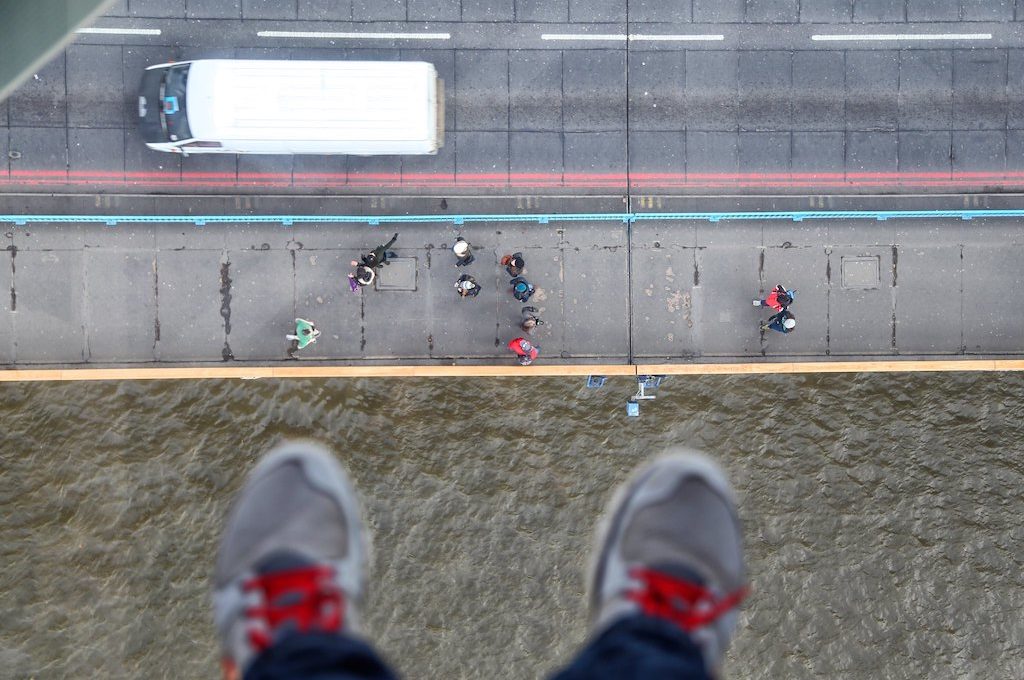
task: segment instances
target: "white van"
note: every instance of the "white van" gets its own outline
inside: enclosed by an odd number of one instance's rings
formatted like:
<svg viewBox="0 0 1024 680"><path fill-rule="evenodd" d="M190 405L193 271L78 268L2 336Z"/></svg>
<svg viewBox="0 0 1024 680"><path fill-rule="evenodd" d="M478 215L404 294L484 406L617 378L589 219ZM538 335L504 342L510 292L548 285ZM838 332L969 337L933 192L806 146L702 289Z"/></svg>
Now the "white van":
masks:
<svg viewBox="0 0 1024 680"><path fill-rule="evenodd" d="M179 153L338 154L366 155L435 154L444 142L444 86L432 64L419 62L299 61L210 59L152 65L144 72L138 105L142 137L150 149Z"/></svg>

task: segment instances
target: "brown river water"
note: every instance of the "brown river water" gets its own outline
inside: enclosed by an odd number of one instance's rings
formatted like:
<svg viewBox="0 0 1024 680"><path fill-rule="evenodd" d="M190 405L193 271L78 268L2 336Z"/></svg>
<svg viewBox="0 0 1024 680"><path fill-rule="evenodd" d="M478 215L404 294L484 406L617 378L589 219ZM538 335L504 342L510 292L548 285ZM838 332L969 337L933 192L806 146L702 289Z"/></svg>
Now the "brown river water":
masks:
<svg viewBox="0 0 1024 680"><path fill-rule="evenodd" d="M360 488L375 544L366 626L384 655L408 678L539 678L563 664L586 637L583 573L594 524L611 490L638 462L674 443L696 446L714 454L729 472L739 493L753 590L724 670L732 678L1024 678L1024 456L1024 374L672 378L638 419L626 419L624 402L635 386L624 378L592 391L575 379L236 381L2 385L0 391L3 426L0 483L0 678L125 677L219 677L207 590L219 530L230 499L258 455L281 436L311 436L331 443Z"/></svg>

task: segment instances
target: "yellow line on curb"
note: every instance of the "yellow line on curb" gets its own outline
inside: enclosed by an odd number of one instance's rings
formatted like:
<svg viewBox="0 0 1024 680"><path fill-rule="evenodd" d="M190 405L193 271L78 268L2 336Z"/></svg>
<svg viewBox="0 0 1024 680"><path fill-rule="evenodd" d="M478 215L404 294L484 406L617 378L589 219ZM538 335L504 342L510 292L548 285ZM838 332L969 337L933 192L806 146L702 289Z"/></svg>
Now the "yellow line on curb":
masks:
<svg viewBox="0 0 1024 680"><path fill-rule="evenodd" d="M732 363L650 364L627 365L623 364L570 365L542 364L526 367L514 365L385 366L324 366L320 365L172 367L28 369L0 370L0 382L109 381L140 380L264 379L446 377L575 377L592 375L615 376L658 375L744 375L767 374L944 372L979 372L1024 371L1024 360L903 360Z"/></svg>

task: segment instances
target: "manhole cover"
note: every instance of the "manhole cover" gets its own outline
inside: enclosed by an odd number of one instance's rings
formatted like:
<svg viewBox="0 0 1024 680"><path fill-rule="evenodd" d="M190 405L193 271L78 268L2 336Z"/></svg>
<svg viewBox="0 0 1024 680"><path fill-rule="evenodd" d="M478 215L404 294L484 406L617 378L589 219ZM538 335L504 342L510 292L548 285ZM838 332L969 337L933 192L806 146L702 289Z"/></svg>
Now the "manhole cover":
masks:
<svg viewBox="0 0 1024 680"><path fill-rule="evenodd" d="M856 289L869 289L880 288L880 268L878 256L868 256L850 257L842 256L841 261L841 284L843 288Z"/></svg>
<svg viewBox="0 0 1024 680"><path fill-rule="evenodd" d="M392 258L388 260L390 264L379 267L375 285L377 290L408 291L417 291L416 258Z"/></svg>

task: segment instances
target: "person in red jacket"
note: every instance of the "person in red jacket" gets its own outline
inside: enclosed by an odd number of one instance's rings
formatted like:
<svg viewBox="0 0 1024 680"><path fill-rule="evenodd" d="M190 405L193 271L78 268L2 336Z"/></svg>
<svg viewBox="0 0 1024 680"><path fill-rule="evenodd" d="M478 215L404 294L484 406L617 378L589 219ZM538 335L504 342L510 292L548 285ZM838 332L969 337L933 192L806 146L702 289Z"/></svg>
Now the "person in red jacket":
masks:
<svg viewBox="0 0 1024 680"><path fill-rule="evenodd" d="M759 307L771 307L775 312L780 312L787 308L792 303L795 296L795 291L786 289L782 284L778 284L769 294L764 300L753 300L753 305Z"/></svg>
<svg viewBox="0 0 1024 680"><path fill-rule="evenodd" d="M508 347L518 358L519 363L524 366L530 365L536 359L539 354L539 346L535 346L529 341L522 337L518 337L509 342Z"/></svg>

